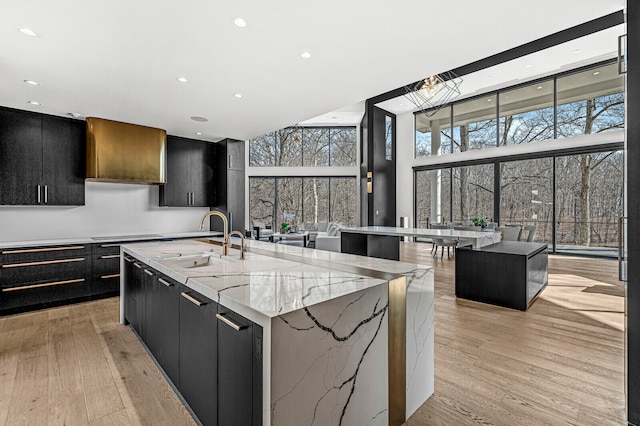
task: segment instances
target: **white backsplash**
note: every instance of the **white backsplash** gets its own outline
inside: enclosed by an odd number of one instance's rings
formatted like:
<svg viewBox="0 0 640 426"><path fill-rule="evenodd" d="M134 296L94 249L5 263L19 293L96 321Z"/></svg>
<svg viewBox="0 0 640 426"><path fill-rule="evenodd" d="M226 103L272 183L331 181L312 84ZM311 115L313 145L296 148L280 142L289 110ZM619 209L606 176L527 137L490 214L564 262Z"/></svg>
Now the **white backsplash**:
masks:
<svg viewBox="0 0 640 426"><path fill-rule="evenodd" d="M0 206L0 242L99 236L137 234L185 232L198 231L201 218L210 209L206 208L181 208L159 207L159 187L155 185L123 184L96 182L85 182L85 206Z"/></svg>

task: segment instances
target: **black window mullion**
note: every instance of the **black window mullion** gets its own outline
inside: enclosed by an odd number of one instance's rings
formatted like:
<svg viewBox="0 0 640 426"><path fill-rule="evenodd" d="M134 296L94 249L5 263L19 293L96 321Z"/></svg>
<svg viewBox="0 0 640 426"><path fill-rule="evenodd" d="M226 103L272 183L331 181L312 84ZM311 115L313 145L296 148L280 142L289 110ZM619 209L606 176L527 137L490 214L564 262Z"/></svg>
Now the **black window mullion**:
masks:
<svg viewBox="0 0 640 426"><path fill-rule="evenodd" d="M556 156L554 156L552 162L553 166L552 181L553 188L552 193L552 254L556 254L557 248L556 222L556 193L557 195L556 188ZM554 106L555 104L555 98L554 100Z"/></svg>
<svg viewBox="0 0 640 426"><path fill-rule="evenodd" d="M500 146L500 91L496 92L496 147Z"/></svg>
<svg viewBox="0 0 640 426"><path fill-rule="evenodd" d="M500 224L500 212L501 192L500 187L501 175L500 171L501 161L495 161L494 164L494 222Z"/></svg>

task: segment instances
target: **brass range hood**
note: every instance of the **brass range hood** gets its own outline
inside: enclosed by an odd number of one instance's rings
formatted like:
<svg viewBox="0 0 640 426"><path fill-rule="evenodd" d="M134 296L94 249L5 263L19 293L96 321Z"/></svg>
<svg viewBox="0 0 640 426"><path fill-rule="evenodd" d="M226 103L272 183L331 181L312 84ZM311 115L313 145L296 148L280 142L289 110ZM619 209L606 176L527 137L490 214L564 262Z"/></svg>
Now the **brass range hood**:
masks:
<svg viewBox="0 0 640 426"><path fill-rule="evenodd" d="M88 116L86 120L87 126L87 180L120 183L164 184L166 180L166 130L98 118Z"/></svg>

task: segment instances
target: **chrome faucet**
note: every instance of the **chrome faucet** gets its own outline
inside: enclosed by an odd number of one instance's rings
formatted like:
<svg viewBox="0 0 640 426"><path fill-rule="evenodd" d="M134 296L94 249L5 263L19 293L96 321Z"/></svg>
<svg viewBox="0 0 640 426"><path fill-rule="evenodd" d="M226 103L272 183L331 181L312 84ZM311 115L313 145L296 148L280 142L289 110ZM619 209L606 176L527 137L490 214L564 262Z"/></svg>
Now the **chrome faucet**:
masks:
<svg viewBox="0 0 640 426"><path fill-rule="evenodd" d="M223 222L223 255L226 256L228 255L228 249L230 245L230 241L228 231L228 221L225 215L221 211L213 210L206 213L203 217L201 221L200 227L200 231L203 231L204 229L205 220L211 216L217 216L221 218Z"/></svg>
<svg viewBox="0 0 640 426"><path fill-rule="evenodd" d="M230 239L232 235L237 235L241 237L241 250L240 259L243 260L244 258L244 254L246 250L244 247L244 238L245 238L243 233L239 231L235 230L233 231L231 231L228 236L229 238ZM230 241L229 240L229 245L231 245Z"/></svg>

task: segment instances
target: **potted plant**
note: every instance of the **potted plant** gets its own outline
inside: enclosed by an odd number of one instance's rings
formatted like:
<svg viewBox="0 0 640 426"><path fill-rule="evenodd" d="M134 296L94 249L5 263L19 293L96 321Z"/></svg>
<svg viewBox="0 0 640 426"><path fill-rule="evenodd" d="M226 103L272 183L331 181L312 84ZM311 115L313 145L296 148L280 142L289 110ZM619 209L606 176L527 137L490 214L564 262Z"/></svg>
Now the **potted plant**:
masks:
<svg viewBox="0 0 640 426"><path fill-rule="evenodd" d="M479 226L482 228L480 229L485 229L487 226L487 222L485 218L481 218L478 217L474 218L472 220L475 226Z"/></svg>
<svg viewBox="0 0 640 426"><path fill-rule="evenodd" d="M281 223L281 233L288 233L289 225L288 223Z"/></svg>

